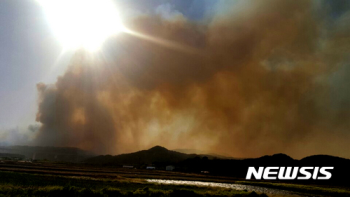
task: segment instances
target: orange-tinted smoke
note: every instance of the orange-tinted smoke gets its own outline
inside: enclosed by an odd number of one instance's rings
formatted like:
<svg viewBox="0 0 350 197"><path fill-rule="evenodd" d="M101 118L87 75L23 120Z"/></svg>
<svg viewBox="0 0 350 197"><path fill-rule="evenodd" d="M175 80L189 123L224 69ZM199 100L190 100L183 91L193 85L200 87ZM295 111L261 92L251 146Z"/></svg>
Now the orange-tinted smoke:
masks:
<svg viewBox="0 0 350 197"><path fill-rule="evenodd" d="M161 145L171 149L195 149L238 157L255 157L267 154L283 152L297 158L312 154L329 154L350 157L344 146L349 142L349 136L345 130L350 127L348 119L338 114L350 114L347 110L338 111L330 105L330 88L328 78L341 62L345 61L340 52L333 49L347 43L338 43L336 33L325 36L325 21L322 14L316 15L311 1L277 1L251 2L243 1L236 4L228 13L216 16L209 24L198 24L183 19L168 21L156 16L138 17L127 22L129 28L136 32L171 42L186 48L196 49L194 54L178 47L170 47L125 33L117 36L109 41L106 54L113 59L91 59L87 53L79 52L73 57L71 65L65 74L53 85L38 84L40 98L37 121L43 123L35 143L42 145L73 146L105 154L115 154L140 150L156 145ZM339 26L338 33L344 30Z"/></svg>

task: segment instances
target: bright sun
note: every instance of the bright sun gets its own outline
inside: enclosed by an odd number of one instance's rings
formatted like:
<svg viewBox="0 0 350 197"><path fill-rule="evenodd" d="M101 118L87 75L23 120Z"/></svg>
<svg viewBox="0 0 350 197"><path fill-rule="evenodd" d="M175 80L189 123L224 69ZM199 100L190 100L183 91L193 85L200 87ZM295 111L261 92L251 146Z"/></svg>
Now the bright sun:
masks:
<svg viewBox="0 0 350 197"><path fill-rule="evenodd" d="M83 48L93 51L98 50L103 42L110 36L124 30L123 26L118 15L117 9L111 0L38 0L43 7L47 16L47 18L55 33L58 38L66 48L72 49Z"/></svg>

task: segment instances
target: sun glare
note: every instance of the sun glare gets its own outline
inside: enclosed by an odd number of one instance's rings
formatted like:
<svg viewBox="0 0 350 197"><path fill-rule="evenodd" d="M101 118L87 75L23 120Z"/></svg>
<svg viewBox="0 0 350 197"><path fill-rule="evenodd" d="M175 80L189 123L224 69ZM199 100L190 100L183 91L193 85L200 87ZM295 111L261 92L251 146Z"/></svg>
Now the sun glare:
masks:
<svg viewBox="0 0 350 197"><path fill-rule="evenodd" d="M53 29L54 32L65 48L71 49L84 48L91 51L95 51L99 49L102 44L108 37L121 31L123 31L124 28L120 20L116 7L111 0L38 0L44 9L48 20Z"/></svg>

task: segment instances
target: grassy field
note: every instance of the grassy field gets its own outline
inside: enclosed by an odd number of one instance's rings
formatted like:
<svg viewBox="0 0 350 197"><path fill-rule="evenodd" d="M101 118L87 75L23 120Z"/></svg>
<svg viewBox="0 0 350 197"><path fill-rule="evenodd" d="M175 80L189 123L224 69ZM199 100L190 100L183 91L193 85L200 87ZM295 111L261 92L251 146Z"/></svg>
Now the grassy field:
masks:
<svg viewBox="0 0 350 197"><path fill-rule="evenodd" d="M245 180L230 177L210 176L212 175L193 173L187 173L170 171L158 170L132 169L121 168L111 167L104 167L90 166L75 164L44 163L34 163L30 164L24 163L0 163L0 170L5 171L11 171L27 173L44 174L56 175L71 176L84 176L96 178L128 178L151 179L160 179L183 180L201 181L214 182L218 182L233 183L238 180Z"/></svg>
<svg viewBox="0 0 350 197"><path fill-rule="evenodd" d="M239 191L229 189L210 187L184 186L174 185L161 185L148 183L140 179L124 179L126 178L116 179L91 178L83 177L67 177L55 175L43 175L23 173L13 172L0 172L0 196L83 196L134 196L163 197L192 196L196 197L207 196L217 197L222 196L245 196L249 197L260 196L267 196L264 194L256 194L255 192Z"/></svg>
<svg viewBox="0 0 350 197"><path fill-rule="evenodd" d="M0 166L0 196L150 196L209 196L266 196L266 195L221 188L178 185L162 185L146 182L145 179L157 179L178 180L197 181L227 183L231 183L261 187L281 190L292 191L288 193L305 194L309 196L350 196L350 189L345 187L325 186L314 185L309 183L304 185L300 184L254 181L245 181L245 179L237 179L230 177L221 177L202 174L175 172L156 170L131 169L87 166L83 165L53 164L41 164L3 163ZM267 192L269 196L274 194L265 190L253 190L258 191Z"/></svg>

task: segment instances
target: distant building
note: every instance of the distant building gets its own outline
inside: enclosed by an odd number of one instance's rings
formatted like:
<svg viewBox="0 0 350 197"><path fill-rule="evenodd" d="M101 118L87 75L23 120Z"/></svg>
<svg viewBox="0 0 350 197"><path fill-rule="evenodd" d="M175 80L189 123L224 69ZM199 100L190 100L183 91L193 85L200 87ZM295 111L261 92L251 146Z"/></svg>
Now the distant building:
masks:
<svg viewBox="0 0 350 197"><path fill-rule="evenodd" d="M166 170L168 171L172 171L176 168L174 166L170 165L168 166L166 166Z"/></svg>
<svg viewBox="0 0 350 197"><path fill-rule="evenodd" d="M208 174L209 174L209 171L201 171L201 173Z"/></svg>
<svg viewBox="0 0 350 197"><path fill-rule="evenodd" d="M154 170L156 168L152 166L147 166L146 169Z"/></svg>
<svg viewBox="0 0 350 197"><path fill-rule="evenodd" d="M135 168L133 166L127 165L123 165L123 168Z"/></svg>

